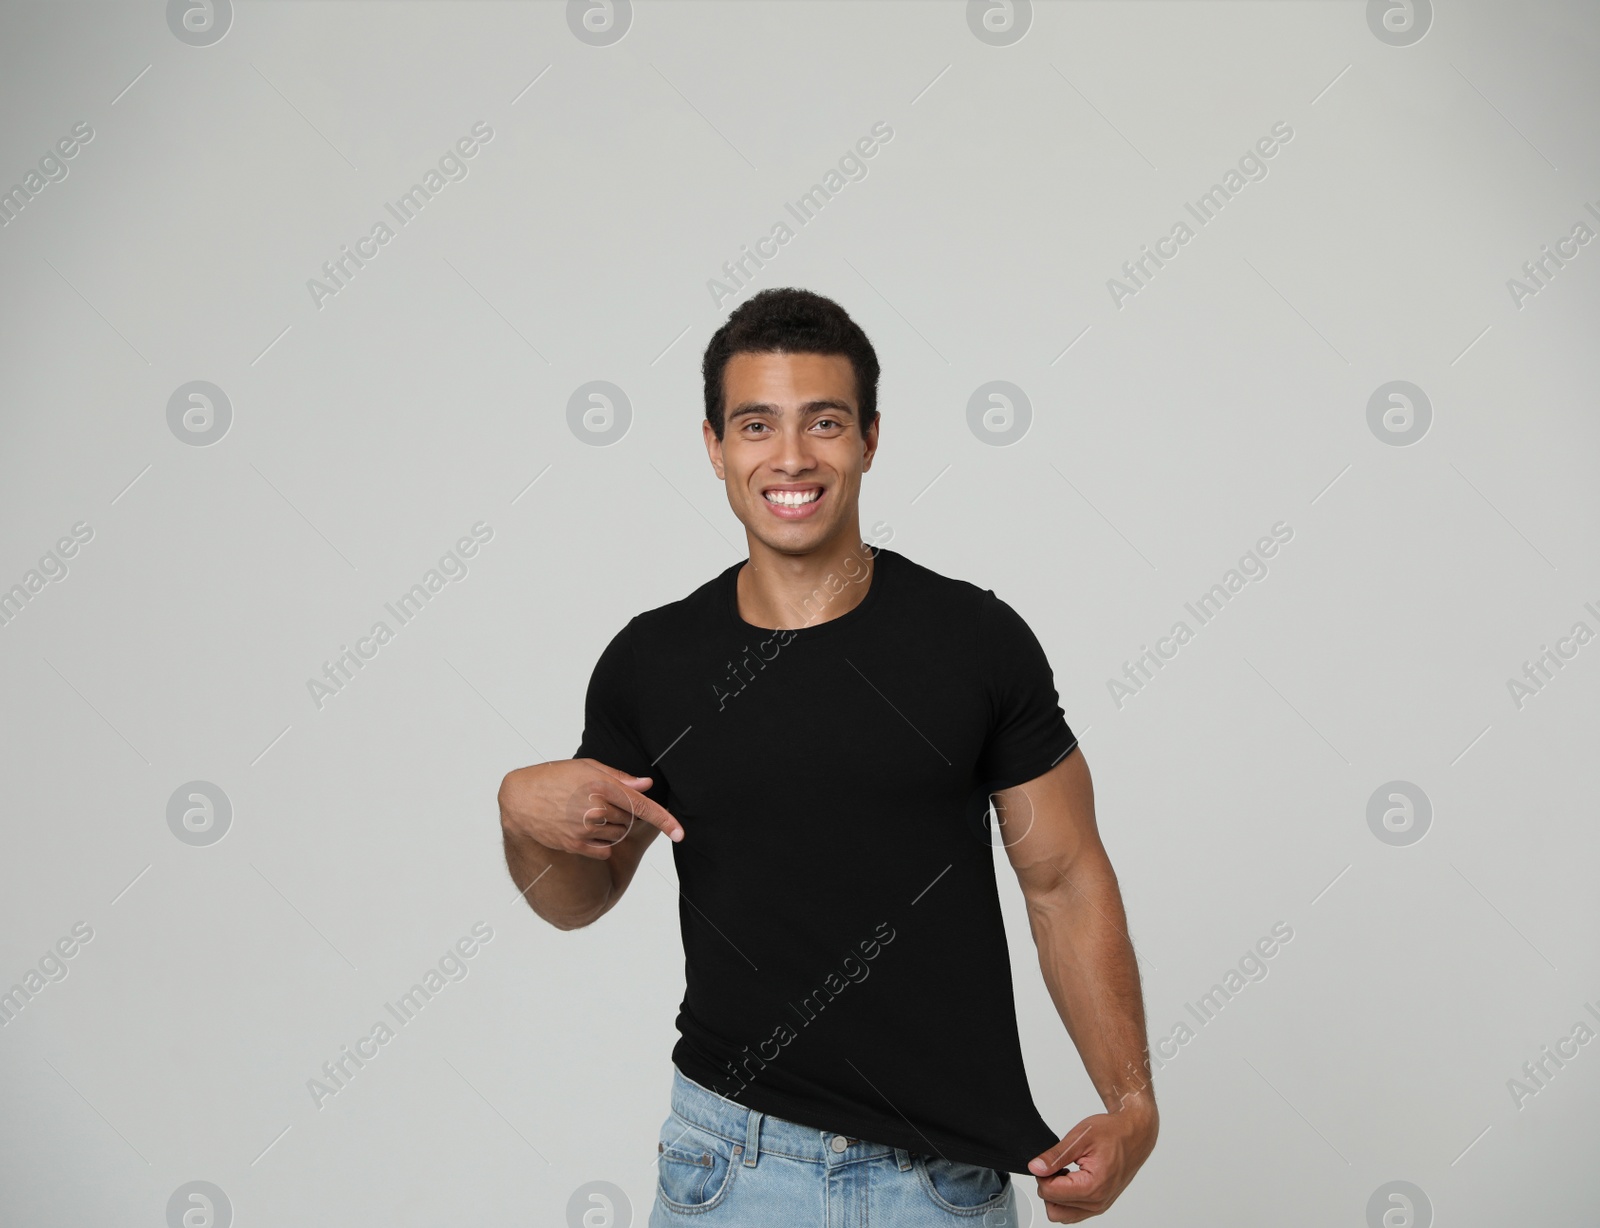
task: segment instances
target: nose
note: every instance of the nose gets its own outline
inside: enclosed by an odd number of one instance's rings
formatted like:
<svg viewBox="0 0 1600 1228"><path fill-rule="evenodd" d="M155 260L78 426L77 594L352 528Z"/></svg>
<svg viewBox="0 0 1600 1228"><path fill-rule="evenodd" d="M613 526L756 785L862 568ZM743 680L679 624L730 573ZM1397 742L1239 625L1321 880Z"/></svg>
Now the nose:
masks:
<svg viewBox="0 0 1600 1228"><path fill-rule="evenodd" d="M772 458L773 467L787 474L799 475L812 467L809 436L800 425L788 425L780 429L779 444Z"/></svg>

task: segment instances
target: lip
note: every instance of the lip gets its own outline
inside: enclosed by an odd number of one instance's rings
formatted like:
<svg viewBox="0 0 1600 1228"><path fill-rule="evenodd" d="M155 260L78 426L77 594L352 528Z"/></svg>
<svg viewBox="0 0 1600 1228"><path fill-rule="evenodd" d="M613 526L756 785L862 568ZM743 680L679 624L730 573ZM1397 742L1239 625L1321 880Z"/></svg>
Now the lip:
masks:
<svg viewBox="0 0 1600 1228"><path fill-rule="evenodd" d="M794 507L785 506L771 502L765 497L766 491L800 490L815 489L813 484L793 486L769 486L761 492L760 501L770 513L781 519L794 521L806 519L814 515L824 502L828 493L828 487L822 487L817 498L809 503Z"/></svg>

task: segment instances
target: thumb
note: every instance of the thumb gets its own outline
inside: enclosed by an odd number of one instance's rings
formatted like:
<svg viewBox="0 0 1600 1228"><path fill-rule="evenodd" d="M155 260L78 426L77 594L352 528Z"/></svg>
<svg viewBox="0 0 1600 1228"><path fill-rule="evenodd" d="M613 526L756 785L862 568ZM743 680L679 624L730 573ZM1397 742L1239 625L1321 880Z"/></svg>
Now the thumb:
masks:
<svg viewBox="0 0 1600 1228"><path fill-rule="evenodd" d="M1075 1162L1088 1150L1090 1130L1087 1123L1080 1123L1067 1136L1031 1160L1028 1165L1029 1171L1037 1177L1045 1177L1054 1174L1070 1178L1073 1174L1063 1171L1068 1163Z"/></svg>

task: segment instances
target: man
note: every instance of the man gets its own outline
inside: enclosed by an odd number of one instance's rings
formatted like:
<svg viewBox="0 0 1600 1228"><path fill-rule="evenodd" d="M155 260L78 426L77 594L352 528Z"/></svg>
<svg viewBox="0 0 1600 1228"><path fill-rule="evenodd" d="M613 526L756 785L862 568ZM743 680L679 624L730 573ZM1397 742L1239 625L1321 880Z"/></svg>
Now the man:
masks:
<svg viewBox="0 0 1600 1228"><path fill-rule="evenodd" d="M704 354L705 447L747 536L749 555L681 600L633 617L603 651L587 689L584 736L574 758L521 768L506 775L498 795L509 870L536 913L562 930L591 924L617 904L658 830L672 838L686 969L669 1113L658 1138L658 1184L650 1224L801 1228L1017 1224L1009 1172L1032 1172L1052 1223L1074 1223L1109 1208L1151 1152L1158 1132L1139 981L1115 874L1098 837L1088 767L1059 705L1050 665L1027 623L993 593L862 542L857 501L878 445L877 357L864 333L835 302L799 289L761 291L732 313ZM1046 986L1107 1108L1058 1138L1035 1109L1022 1063L988 818L991 799L1022 891Z"/></svg>

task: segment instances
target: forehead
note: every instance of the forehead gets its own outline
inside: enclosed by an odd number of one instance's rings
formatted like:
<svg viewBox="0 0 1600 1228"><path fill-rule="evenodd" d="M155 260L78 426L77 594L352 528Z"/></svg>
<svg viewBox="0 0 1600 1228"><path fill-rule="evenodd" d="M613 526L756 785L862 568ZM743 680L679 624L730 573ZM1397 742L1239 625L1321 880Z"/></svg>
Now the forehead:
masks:
<svg viewBox="0 0 1600 1228"><path fill-rule="evenodd" d="M724 395L729 406L755 401L778 405L825 399L856 405L854 369L848 357L843 355L779 352L740 352L731 356L724 370Z"/></svg>

